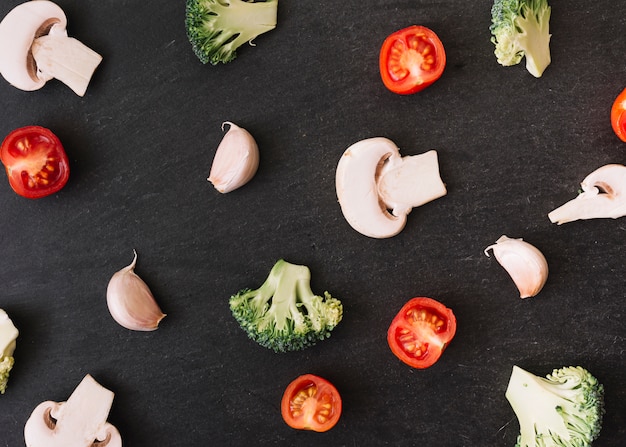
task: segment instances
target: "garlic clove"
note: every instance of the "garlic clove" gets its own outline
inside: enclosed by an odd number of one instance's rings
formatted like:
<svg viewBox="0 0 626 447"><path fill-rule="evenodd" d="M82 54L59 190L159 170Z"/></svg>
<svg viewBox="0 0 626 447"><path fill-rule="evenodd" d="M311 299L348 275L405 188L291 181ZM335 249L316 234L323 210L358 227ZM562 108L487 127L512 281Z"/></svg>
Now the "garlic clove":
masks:
<svg viewBox="0 0 626 447"><path fill-rule="evenodd" d="M544 256L537 248L521 239L513 239L503 235L496 242L485 249L484 253L489 256L488 250L492 250L497 260L510 276L518 289L520 293L520 298L525 298L532 297L538 294L546 283L548 275L548 265Z"/></svg>
<svg viewBox="0 0 626 447"><path fill-rule="evenodd" d="M231 122L227 121L222 124L222 131L227 123L230 126L219 145L216 152L208 179L220 193L225 193L230 192L242 186L251 180L257 171L259 163L259 150L256 142L249 132Z"/></svg>
<svg viewBox="0 0 626 447"><path fill-rule="evenodd" d="M116 322L127 329L139 331L149 331L156 330L160 321L166 316L160 309L147 285L134 271L137 259L137 254L134 250L134 259L130 265L115 273L110 280L107 289L107 303L109 311Z"/></svg>

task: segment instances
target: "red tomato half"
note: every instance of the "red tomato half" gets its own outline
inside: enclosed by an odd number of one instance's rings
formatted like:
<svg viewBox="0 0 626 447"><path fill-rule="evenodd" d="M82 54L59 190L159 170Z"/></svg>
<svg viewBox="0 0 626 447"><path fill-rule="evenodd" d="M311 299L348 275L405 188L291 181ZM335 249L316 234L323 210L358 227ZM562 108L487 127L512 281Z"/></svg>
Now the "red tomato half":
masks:
<svg viewBox="0 0 626 447"><path fill-rule="evenodd" d="M336 425L340 417L342 409L342 400L336 388L328 381L320 377L311 374L307 374L299 377L289 384L284 393L281 404L282 417L289 426L295 429L310 430L318 432L326 432Z"/></svg>
<svg viewBox="0 0 626 447"><path fill-rule="evenodd" d="M388 330L388 343L392 351L398 358L411 367L423 369L431 366L437 361L448 344L454 337L456 330L456 319L451 309L447 308L436 300L424 297L417 297L408 301L402 308L393 320Z"/></svg>
<svg viewBox="0 0 626 447"><path fill-rule="evenodd" d="M437 35L431 30L422 26L414 25L392 33L384 42L381 49L379 63L381 76L384 84L390 91L399 94L413 94L427 87L441 77L446 63L446 57L443 45Z"/></svg>
<svg viewBox="0 0 626 447"><path fill-rule="evenodd" d="M626 88L618 95L612 107L611 112L611 122L613 129L616 134L622 141L626 142Z"/></svg>
<svg viewBox="0 0 626 447"><path fill-rule="evenodd" d="M0 159L5 166L10 185L16 193L24 197L34 199L39 198L53 194L60 190L67 183L69 176L69 161L61 143L57 136L48 129L37 126L27 126L12 131L4 140L0 148Z"/></svg>

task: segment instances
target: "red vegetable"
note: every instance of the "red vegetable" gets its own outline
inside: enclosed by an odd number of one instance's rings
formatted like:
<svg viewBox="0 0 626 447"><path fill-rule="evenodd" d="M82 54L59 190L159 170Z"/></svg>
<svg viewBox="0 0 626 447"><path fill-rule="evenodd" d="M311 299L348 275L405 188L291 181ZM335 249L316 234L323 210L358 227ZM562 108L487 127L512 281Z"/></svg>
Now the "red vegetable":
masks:
<svg viewBox="0 0 626 447"><path fill-rule="evenodd" d="M0 148L0 159L5 166L10 185L16 193L24 197L34 199L39 198L53 194L63 188L69 177L69 161L61 143L57 136L48 129L37 126L26 126L12 131L4 140Z"/></svg>
<svg viewBox="0 0 626 447"><path fill-rule="evenodd" d="M299 377L289 384L284 393L281 404L282 417L289 426L295 429L310 430L318 432L326 432L336 425L340 417L342 409L342 400L336 388L326 380L313 374L307 374Z"/></svg>
<svg viewBox="0 0 626 447"><path fill-rule="evenodd" d="M427 87L441 77L446 63L446 57L443 44L435 33L426 27L414 25L395 32L386 38L381 48L379 65L382 79L385 86L391 91L398 94L413 94Z"/></svg>
<svg viewBox="0 0 626 447"><path fill-rule="evenodd" d="M622 141L626 142L626 88L618 95L612 107L611 112L611 122L613 129L616 134Z"/></svg>
<svg viewBox="0 0 626 447"><path fill-rule="evenodd" d="M423 369L432 366L440 357L445 348L455 335L456 329L456 319L451 309L447 308L436 300L424 297L417 297L408 301L402 308L393 320L388 330L388 343L392 351L398 358L411 367Z"/></svg>

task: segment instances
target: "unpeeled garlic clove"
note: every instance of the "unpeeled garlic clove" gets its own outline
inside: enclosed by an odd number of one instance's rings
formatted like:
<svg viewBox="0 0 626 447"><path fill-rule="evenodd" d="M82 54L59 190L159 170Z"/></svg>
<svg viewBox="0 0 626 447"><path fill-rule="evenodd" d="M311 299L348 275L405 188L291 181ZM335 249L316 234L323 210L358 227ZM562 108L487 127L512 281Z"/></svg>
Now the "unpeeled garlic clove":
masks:
<svg viewBox="0 0 626 447"><path fill-rule="evenodd" d="M107 303L109 311L116 322L127 329L139 331L149 331L156 330L160 321L166 316L160 309L147 285L134 271L137 259L137 254L134 250L134 259L130 265L115 273L109 282L107 289Z"/></svg>
<svg viewBox="0 0 626 447"><path fill-rule="evenodd" d="M227 123L230 126L219 145L216 152L208 179L220 193L225 193L230 192L242 186L251 180L256 173L259 163L259 150L256 142L249 132L231 122L227 121L222 124L222 131Z"/></svg>
<svg viewBox="0 0 626 447"><path fill-rule="evenodd" d="M508 273L517 287L520 293L520 298L525 298L532 297L538 294L545 284L548 276L548 265L544 256L537 248L521 239L513 239L503 235L497 240L495 244L491 245L484 250L485 254L489 256L488 250L492 250L497 260L500 264Z"/></svg>

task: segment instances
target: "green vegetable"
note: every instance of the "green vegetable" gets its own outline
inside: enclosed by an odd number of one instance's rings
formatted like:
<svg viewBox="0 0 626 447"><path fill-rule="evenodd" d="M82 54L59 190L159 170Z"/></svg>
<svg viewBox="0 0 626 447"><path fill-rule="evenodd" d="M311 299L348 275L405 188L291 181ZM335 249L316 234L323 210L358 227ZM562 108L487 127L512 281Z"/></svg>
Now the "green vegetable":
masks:
<svg viewBox="0 0 626 447"><path fill-rule="evenodd" d="M16 340L19 334L19 332L4 309L0 309L0 394L4 394L8 381L10 372L14 364L14 359L13 354L16 347Z"/></svg>
<svg viewBox="0 0 626 447"><path fill-rule="evenodd" d="M11 356L7 356L0 359L0 394L4 394L8 381L10 372L14 364L14 358Z"/></svg>
<svg viewBox="0 0 626 447"><path fill-rule="evenodd" d="M511 66L519 63L525 55L527 70L534 76L539 78L551 61L549 45L550 39L549 24L551 9L546 0L495 0L491 10L492 18L490 29L493 36L491 40L495 45L495 53L498 63L504 66Z"/></svg>
<svg viewBox="0 0 626 447"><path fill-rule="evenodd" d="M214 65L220 62L225 63L232 61L236 56L236 50L246 42L250 42L260 34L270 31L276 27L278 0L255 1L239 0L186 0L186 17L185 22L187 35L192 46L193 51L203 64L209 62Z"/></svg>
<svg viewBox="0 0 626 447"><path fill-rule="evenodd" d="M308 267L289 263L280 259L273 267L264 283L256 290L245 289L230 297L230 308L234 317L249 337L261 345L277 352L295 351L303 349L329 337L331 332L341 320L343 311L341 302L325 291L324 297L313 294L310 285L311 274Z"/></svg>
<svg viewBox="0 0 626 447"><path fill-rule="evenodd" d="M514 365L506 395L519 421L520 429L516 447L587 447L598 437L604 412L604 387L583 367L565 367L555 370L545 378L538 377Z"/></svg>

